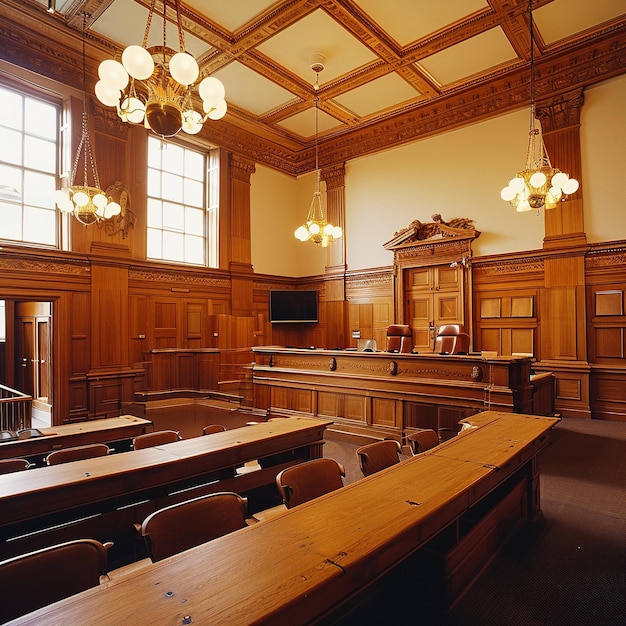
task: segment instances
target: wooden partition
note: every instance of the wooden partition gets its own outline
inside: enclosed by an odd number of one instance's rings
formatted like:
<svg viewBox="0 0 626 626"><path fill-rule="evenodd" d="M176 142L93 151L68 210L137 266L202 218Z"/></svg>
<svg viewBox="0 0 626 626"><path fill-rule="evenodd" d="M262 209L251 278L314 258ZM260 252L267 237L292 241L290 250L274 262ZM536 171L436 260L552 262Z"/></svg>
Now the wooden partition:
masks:
<svg viewBox="0 0 626 626"><path fill-rule="evenodd" d="M530 378L531 359L506 357L483 358L479 355L456 356L432 354L392 354L383 352L369 353L350 351L292 349L276 347L258 347L254 349L256 360L253 372L256 406L275 414L294 412L333 419L337 429L380 438L391 437L402 440L404 434L415 428L435 428L444 438L456 434L459 420L473 414L490 408L509 412L530 413L534 411L534 394L536 389ZM537 403L544 410L549 404Z"/></svg>

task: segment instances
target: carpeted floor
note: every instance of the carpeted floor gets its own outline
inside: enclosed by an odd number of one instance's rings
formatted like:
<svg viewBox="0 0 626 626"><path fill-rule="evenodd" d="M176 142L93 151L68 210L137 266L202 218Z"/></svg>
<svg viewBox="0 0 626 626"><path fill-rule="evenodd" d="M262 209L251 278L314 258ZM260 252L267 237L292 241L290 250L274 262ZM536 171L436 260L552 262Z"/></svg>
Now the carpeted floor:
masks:
<svg viewBox="0 0 626 626"><path fill-rule="evenodd" d="M541 500L544 520L522 530L510 540L461 600L445 615L428 605L428 599L421 597L412 580L410 565L402 566L369 596L367 600L339 623L346 625L438 624L445 626L615 626L626 623L626 423L589 420L564 419L554 429L551 442L541 455ZM330 439L325 447L325 455L337 459L346 466L346 483L360 478L355 452L358 446Z"/></svg>

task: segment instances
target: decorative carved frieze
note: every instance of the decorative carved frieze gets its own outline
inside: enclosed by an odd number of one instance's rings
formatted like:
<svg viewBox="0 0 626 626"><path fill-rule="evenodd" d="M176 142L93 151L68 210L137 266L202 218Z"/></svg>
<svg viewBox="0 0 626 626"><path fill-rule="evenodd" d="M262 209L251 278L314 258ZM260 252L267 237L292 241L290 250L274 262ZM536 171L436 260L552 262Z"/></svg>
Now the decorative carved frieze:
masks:
<svg viewBox="0 0 626 626"><path fill-rule="evenodd" d="M87 261L76 261L63 258L56 260L43 260L35 258L8 256L0 255L0 272L6 271L19 272L22 274L31 273L37 274L42 276L58 274L69 275L88 275L90 272L90 267Z"/></svg>
<svg viewBox="0 0 626 626"><path fill-rule="evenodd" d="M154 271L131 268L129 271L129 280L143 281L147 282L174 283L178 285L182 284L191 285L202 287L217 287L229 289L231 285L229 279L212 276L203 276L196 274L189 274L175 271L169 272L161 270Z"/></svg>
<svg viewBox="0 0 626 626"><path fill-rule="evenodd" d="M255 164L248 159L232 153L230 162L231 168L230 170L231 174L231 178L250 184L250 177L255 171Z"/></svg>

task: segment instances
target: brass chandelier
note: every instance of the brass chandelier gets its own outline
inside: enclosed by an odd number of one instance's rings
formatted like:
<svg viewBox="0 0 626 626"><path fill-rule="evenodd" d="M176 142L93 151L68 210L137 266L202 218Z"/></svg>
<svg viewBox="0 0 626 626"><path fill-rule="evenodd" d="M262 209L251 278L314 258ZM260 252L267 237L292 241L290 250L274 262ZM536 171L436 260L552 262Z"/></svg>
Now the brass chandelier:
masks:
<svg viewBox="0 0 626 626"><path fill-rule="evenodd" d="M325 247L331 242L342 237L342 228L334 225L326 220L322 205L320 187L319 151L318 100L317 93L314 100L315 106L315 190L305 223L297 228L293 235L301 242L312 241L317 245ZM316 80L314 88L317 92L319 88L319 72L325 68L325 57L320 53L316 53L313 58L311 69L316 72Z"/></svg>
<svg viewBox="0 0 626 626"><path fill-rule="evenodd" d="M568 195L575 193L579 187L578 181L567 174L552 166L544 144L540 122L535 117L535 79L534 56L534 38L532 4L532 0L529 0L530 50L530 98L531 102L530 111L530 126L525 169L517 173L501 191L501 198L515 207L518 212L555 208L557 203Z"/></svg>
<svg viewBox="0 0 626 626"><path fill-rule="evenodd" d="M202 109L194 103L192 89L199 77L200 72L196 59L185 51L179 0L163 0L163 46L146 47L156 0L152 0L150 7L142 44L128 46L122 53L121 62L108 58L100 64L98 71L100 80L95 84L95 93L100 102L106 106L116 106L119 117L125 122L142 124L156 134L165 137L173 136L181 130L189 134L197 134L207 119L218 120L225 115L227 109L224 85L216 77L205 77L198 85L198 92L202 102ZM169 47L166 41L167 8L170 1L174 2L175 6L179 45L179 52Z"/></svg>
<svg viewBox="0 0 626 626"><path fill-rule="evenodd" d="M121 211L120 205L106 196L105 192L101 191L96 162L91 143L89 129L87 111L86 76L85 43L85 31L87 14L83 13L82 51L83 65L83 86L84 92L81 139L75 157L69 180L69 185L55 192L56 203L60 211L74 216L78 221L87 226L118 215ZM75 184L76 175L82 158L83 172L82 185ZM89 172L93 185L89 184Z"/></svg>

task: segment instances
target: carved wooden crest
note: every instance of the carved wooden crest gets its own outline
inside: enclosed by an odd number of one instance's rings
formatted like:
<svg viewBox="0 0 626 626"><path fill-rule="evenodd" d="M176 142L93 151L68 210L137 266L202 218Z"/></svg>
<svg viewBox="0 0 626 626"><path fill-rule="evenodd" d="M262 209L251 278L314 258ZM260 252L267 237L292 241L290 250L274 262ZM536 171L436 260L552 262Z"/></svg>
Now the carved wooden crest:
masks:
<svg viewBox="0 0 626 626"><path fill-rule="evenodd" d="M426 240L438 238L465 238L475 239L480 235L480 231L476 230L473 225L474 220L467 218L455 218L447 222L443 220L440 214L434 214L432 217L433 222L423 223L418 220L414 220L409 226L395 233L392 239L382 245L386 250L392 250Z"/></svg>

